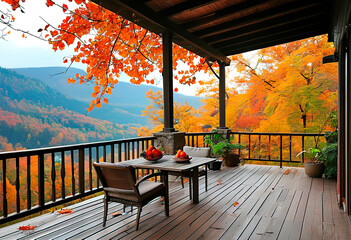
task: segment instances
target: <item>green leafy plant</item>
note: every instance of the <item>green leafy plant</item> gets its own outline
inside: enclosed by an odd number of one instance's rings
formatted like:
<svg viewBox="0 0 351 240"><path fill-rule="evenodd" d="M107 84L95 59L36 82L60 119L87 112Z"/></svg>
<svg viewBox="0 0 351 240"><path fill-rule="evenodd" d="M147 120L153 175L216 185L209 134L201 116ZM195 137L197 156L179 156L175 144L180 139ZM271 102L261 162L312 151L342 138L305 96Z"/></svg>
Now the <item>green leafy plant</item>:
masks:
<svg viewBox="0 0 351 240"><path fill-rule="evenodd" d="M246 147L245 146L239 143L234 143L236 144L231 143L228 139L226 139L221 135L217 133L211 137L211 135L207 135L206 134L204 143L209 145L212 149L213 153L218 155L221 156L225 155L232 151L236 149L243 149Z"/></svg>
<svg viewBox="0 0 351 240"><path fill-rule="evenodd" d="M338 144L336 143L330 143L332 144L327 144L327 146L321 150L319 155L320 155L319 159L324 162L325 168L325 177L328 179L335 179L337 175L337 166L338 148Z"/></svg>
<svg viewBox="0 0 351 240"><path fill-rule="evenodd" d="M304 154L304 156L312 162L316 162L320 161L320 150L317 148L309 148L306 152L306 150L300 152L296 157L298 157L302 154Z"/></svg>

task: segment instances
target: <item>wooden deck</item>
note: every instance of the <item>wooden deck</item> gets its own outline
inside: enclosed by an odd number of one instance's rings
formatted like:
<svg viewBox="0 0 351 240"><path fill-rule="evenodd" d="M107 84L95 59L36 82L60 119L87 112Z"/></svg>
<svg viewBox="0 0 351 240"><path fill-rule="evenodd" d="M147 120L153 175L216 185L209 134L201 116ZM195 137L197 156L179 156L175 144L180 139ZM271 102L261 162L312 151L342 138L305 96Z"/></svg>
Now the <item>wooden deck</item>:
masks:
<svg viewBox="0 0 351 240"><path fill-rule="evenodd" d="M72 206L74 213L64 216L57 213L47 214L16 224L0 229L0 239L168 239L285 239L328 239L350 239L351 233L350 223L346 215L339 210L336 203L336 182L323 179L314 179L306 177L302 168L281 168L274 166L245 165L241 167L223 169L219 171L209 171L209 187L208 192L204 191L203 178L200 179L200 203L195 205L189 199L188 188L182 189L179 183L171 184L170 195L170 217L165 217L163 210L163 206L159 200L147 205L143 209L139 231L135 231L135 223L136 211L112 218L111 213L116 211L123 212L120 204L111 203L106 228L102 227L103 206L101 197L97 197ZM34 231L26 232L19 231L17 227L28 224L38 226ZM289 173L285 175L287 169L291 169Z"/></svg>

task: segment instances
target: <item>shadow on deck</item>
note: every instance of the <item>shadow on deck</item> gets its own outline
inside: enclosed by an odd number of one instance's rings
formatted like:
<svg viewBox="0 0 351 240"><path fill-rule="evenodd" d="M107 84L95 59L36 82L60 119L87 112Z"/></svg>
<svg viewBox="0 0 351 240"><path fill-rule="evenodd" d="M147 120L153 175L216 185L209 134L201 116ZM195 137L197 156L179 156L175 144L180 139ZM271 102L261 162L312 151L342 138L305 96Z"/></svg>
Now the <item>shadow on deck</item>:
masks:
<svg viewBox="0 0 351 240"><path fill-rule="evenodd" d="M130 239L239 239L348 239L351 234L350 222L342 211L338 209L336 198L336 181L321 179L313 179L306 176L303 168L282 168L270 166L246 165L238 168L226 168L219 171L209 171L209 188L207 193L204 189L203 178L200 179L200 204L194 205L189 199L188 188L182 189L180 183L171 183L170 188L170 217L165 217L164 208L159 200L153 202L143 208L139 231L135 231L136 209L132 212L112 218L111 213L116 212L122 212L122 204L111 203L106 227L102 228L102 218L103 212L102 195L72 206L74 213L67 215L61 215L57 213L47 214L0 229L0 239ZM35 230L22 232L17 227L29 224L38 226ZM288 174L284 174L287 169L291 169Z"/></svg>

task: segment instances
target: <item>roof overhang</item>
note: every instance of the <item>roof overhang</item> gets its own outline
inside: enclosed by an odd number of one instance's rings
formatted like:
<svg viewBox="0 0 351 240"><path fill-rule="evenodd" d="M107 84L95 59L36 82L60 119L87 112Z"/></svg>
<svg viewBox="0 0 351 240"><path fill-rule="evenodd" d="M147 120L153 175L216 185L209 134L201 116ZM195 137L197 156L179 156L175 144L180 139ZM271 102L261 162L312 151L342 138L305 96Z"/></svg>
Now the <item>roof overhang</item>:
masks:
<svg viewBox="0 0 351 240"><path fill-rule="evenodd" d="M227 56L281 44L331 32L335 23L332 22L332 11L334 2L330 0L215 0L115 0L92 0L96 3L157 34L169 31L173 32L173 42L211 61L219 60L229 65L230 61ZM336 0L340 2L351 2L348 0Z"/></svg>

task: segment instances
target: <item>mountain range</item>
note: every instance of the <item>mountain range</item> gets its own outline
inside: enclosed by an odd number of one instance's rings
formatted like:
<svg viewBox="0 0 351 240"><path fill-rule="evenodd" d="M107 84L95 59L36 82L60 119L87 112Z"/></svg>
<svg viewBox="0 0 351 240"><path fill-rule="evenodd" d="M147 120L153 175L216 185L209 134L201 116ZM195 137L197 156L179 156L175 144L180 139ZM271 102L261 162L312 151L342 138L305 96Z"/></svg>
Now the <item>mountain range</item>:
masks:
<svg viewBox="0 0 351 240"><path fill-rule="evenodd" d="M120 82L117 87L109 97L109 104L105 104L100 108L95 108L88 115L86 110L91 100L92 86L68 84L66 78L73 77L76 73L85 74L80 69L70 69L67 74L56 74L67 70L63 68L39 68L5 69L0 67L0 151L8 151L25 148L34 148L115 139L134 137L138 134L134 127L151 125L146 117L141 116L141 112L149 104L144 95L150 88L154 91L162 89L144 85L138 86L124 82ZM176 101L185 101L196 107L201 105L200 98L175 94Z"/></svg>
<svg viewBox="0 0 351 240"><path fill-rule="evenodd" d="M87 115L91 117L108 121L119 124L127 124L132 123L139 124L143 126L150 126L150 121L141 115L146 106L151 103L145 98L145 93L150 89L153 91L162 91L162 89L151 85L136 85L126 82L120 81L115 87L111 95L108 96L109 104L105 104L100 108L95 108ZM76 68L54 67L41 67L39 68L18 68L10 69L27 77L40 80L52 89L59 91L69 99L79 101L79 112L85 114L87 108L93 99L91 96L94 86L90 84L67 84L67 78L74 78L76 74L85 75L86 73L82 70ZM202 107L201 97L189 96L183 95L178 93L174 93L174 101L183 103L186 102L196 108Z"/></svg>

